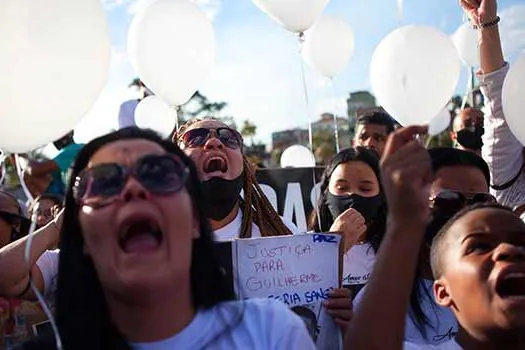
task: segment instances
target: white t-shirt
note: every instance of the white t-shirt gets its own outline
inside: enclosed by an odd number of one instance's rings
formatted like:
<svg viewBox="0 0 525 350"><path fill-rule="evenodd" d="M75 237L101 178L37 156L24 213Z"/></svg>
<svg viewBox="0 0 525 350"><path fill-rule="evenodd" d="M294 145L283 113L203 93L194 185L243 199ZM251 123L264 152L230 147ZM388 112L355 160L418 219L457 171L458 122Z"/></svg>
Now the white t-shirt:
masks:
<svg viewBox="0 0 525 350"><path fill-rule="evenodd" d="M221 242L228 241L239 238L239 233L241 229L243 217L242 211L243 210L239 209L238 213L234 220L227 225L219 229L214 231L215 236L215 240ZM288 222L282 218L281 219L283 222L290 230L294 235L301 233L297 227L292 222ZM260 228L254 223L252 223L252 238L261 238Z"/></svg>
<svg viewBox="0 0 525 350"><path fill-rule="evenodd" d="M354 296L356 296L361 289L365 286L372 272L376 260L376 256L371 244L367 243L362 244L357 244L353 246L344 254L343 261L343 286L352 290Z"/></svg>
<svg viewBox="0 0 525 350"><path fill-rule="evenodd" d="M272 349L295 350L303 350L316 349L310 337L302 320L280 302L267 299L252 299L244 301L225 302L206 311L199 311L191 322L186 328L176 335L164 340L148 343L134 343L130 344L133 350L170 350L231 349L240 349L263 350Z"/></svg>
<svg viewBox="0 0 525 350"><path fill-rule="evenodd" d="M433 290L432 292L433 281L429 280L421 280L427 293L422 292L421 305L423 312L431 324L424 326L426 337L423 335L413 320L409 313L407 313L405 324L405 341L417 344L430 345L440 345L453 339L458 331L458 327L456 319L454 315L450 309L437 305L433 298ZM358 308L367 287L365 286L353 301L354 309Z"/></svg>
<svg viewBox="0 0 525 350"><path fill-rule="evenodd" d="M449 341L442 343L438 345L420 344L413 343L409 342L405 342L403 348L405 350L463 350L463 349L454 339Z"/></svg>
<svg viewBox="0 0 525 350"><path fill-rule="evenodd" d="M44 252L37 261L37 264L43 276L46 298L52 300L53 293L56 289L56 281L58 274L58 266L59 250L49 250ZM242 211L239 210L238 214L232 222L224 227L214 232L216 241L228 241L239 237L239 233L242 223ZM283 219L283 223L291 230L293 234L300 234L299 230L293 223L287 222ZM260 231L257 225L252 224L252 237L255 238L260 237Z"/></svg>
<svg viewBox="0 0 525 350"><path fill-rule="evenodd" d="M39 258L36 263L42 274L44 283L44 293L46 298L51 305L54 305L54 293L57 287L58 268L59 260L59 250L58 249L54 250L48 250L43 253Z"/></svg>

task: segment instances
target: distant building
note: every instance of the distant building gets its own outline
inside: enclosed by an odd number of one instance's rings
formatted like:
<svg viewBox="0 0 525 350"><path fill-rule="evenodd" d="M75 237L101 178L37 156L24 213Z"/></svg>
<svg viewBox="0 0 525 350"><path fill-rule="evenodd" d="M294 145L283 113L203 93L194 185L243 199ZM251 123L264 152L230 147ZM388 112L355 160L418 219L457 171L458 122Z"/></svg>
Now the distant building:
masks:
<svg viewBox="0 0 525 350"><path fill-rule="evenodd" d="M366 91L359 91L351 93L347 101L348 114L350 127L350 133L352 137L353 137L357 116L361 110L365 110L377 107L376 99L370 92Z"/></svg>
<svg viewBox="0 0 525 350"><path fill-rule="evenodd" d="M359 110L372 108L377 107L376 99L370 92L366 91L357 91L359 92L354 92L350 94L349 98L347 100L348 112L348 116L352 119L350 120L354 120Z"/></svg>
<svg viewBox="0 0 525 350"><path fill-rule="evenodd" d="M308 146L309 142L309 134L307 129L296 128L294 129L280 131L272 133L272 149L279 149L284 150L290 146L298 144L301 145Z"/></svg>
<svg viewBox="0 0 525 350"><path fill-rule="evenodd" d="M351 147L350 126L349 118L337 117L337 121L339 140L339 144L341 149ZM335 135L334 126L334 118L333 114L327 113L321 114L321 119L316 122L312 123L312 130L314 135L318 133L323 131L327 131L331 134Z"/></svg>

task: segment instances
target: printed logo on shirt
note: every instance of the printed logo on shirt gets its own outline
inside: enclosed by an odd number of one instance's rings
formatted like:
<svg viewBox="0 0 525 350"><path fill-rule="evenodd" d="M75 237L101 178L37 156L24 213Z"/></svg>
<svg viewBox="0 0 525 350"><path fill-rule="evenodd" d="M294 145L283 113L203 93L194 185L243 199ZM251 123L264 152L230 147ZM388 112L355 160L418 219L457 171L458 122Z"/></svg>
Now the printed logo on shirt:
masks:
<svg viewBox="0 0 525 350"><path fill-rule="evenodd" d="M433 341L438 343L454 339L458 332L457 330L456 330L452 327L450 327L448 331L444 334L440 335L436 335L433 337Z"/></svg>
<svg viewBox="0 0 525 350"><path fill-rule="evenodd" d="M345 285L366 284L370 277L370 273L365 273L367 274L359 275L355 275L349 274L343 278L343 285Z"/></svg>

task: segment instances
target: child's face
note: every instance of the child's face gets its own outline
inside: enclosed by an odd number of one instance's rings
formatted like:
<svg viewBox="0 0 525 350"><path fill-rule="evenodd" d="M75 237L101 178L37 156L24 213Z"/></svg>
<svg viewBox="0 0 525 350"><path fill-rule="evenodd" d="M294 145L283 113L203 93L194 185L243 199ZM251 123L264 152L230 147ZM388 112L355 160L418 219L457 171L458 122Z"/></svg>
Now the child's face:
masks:
<svg viewBox="0 0 525 350"><path fill-rule="evenodd" d="M504 210L487 208L476 210L467 214L452 225L444 243L442 265L443 275L435 282L434 289L436 300L440 305L452 308L459 322L470 334L498 336L500 332L506 335L510 331L524 332L525 328L525 225L519 218Z"/></svg>

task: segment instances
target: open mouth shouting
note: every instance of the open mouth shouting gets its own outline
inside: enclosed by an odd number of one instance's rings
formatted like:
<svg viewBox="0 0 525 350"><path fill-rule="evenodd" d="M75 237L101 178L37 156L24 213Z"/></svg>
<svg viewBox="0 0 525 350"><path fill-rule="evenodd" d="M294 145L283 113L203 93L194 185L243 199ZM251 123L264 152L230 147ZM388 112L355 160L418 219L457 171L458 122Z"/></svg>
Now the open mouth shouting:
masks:
<svg viewBox="0 0 525 350"><path fill-rule="evenodd" d="M160 247L163 240L163 234L159 224L153 216L145 214L133 215L127 219L120 225L118 241L120 247L126 254L139 253L146 253L155 251Z"/></svg>
<svg viewBox="0 0 525 350"><path fill-rule="evenodd" d="M525 306L525 265L513 265L501 270L496 281L496 292L500 298L506 301L514 303L519 303Z"/></svg>
<svg viewBox="0 0 525 350"><path fill-rule="evenodd" d="M223 155L215 153L216 154L211 154L206 157L203 162L203 170L204 174L212 175L213 174L218 175L226 173L228 170L228 163L227 159Z"/></svg>

